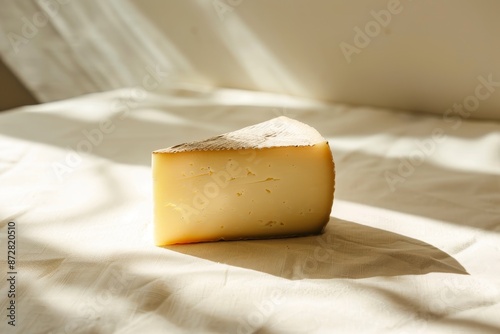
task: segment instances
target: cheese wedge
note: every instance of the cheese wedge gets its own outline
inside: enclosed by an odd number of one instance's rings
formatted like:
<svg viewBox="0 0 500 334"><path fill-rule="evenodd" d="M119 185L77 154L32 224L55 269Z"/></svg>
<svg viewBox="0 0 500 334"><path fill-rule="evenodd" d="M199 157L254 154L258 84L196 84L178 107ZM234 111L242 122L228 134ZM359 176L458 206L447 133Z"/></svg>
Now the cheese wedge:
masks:
<svg viewBox="0 0 500 334"><path fill-rule="evenodd" d="M154 233L156 246L208 241L282 237L317 234L322 232L329 219L334 196L334 163L328 142L312 127L286 117L280 117L206 140L178 145L152 152L152 160L154 199Z"/></svg>

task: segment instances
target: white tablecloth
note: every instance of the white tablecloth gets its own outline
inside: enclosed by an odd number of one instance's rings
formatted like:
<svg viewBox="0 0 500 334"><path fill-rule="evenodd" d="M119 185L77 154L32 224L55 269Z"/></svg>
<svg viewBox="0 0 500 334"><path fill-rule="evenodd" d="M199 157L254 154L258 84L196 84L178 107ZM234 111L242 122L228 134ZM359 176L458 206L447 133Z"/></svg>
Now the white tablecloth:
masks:
<svg viewBox="0 0 500 334"><path fill-rule="evenodd" d="M182 88L161 92L148 92L138 89L114 91L12 110L0 114L0 227L2 273L1 291L2 333L224 333L392 333L499 333L500 321L500 124L358 107L335 106L270 94L227 90L210 91ZM288 239L205 243L159 248L152 244L151 154L153 150L238 129L284 114L316 127L329 141L336 161L336 192L331 219L323 235ZM8 291L6 258L8 221L16 224L16 328L7 324Z"/></svg>

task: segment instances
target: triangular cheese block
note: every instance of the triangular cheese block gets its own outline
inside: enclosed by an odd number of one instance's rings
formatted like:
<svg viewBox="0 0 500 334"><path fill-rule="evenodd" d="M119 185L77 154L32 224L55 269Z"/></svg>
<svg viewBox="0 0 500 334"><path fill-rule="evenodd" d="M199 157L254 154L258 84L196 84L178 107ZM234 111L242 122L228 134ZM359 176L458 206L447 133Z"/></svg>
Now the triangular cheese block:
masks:
<svg viewBox="0 0 500 334"><path fill-rule="evenodd" d="M328 142L312 127L286 117L279 117L271 120L201 141L182 144L155 151L152 158L154 189L154 208L155 244L160 245L208 241L280 237L316 234L321 232L329 220L333 200L334 186L334 163Z"/></svg>

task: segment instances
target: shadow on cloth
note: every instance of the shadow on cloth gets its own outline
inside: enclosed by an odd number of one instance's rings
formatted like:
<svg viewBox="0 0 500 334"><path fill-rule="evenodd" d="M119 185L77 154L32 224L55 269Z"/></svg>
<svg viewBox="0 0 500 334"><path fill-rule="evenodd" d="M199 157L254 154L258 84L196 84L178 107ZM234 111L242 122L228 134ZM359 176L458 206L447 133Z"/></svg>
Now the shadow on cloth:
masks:
<svg viewBox="0 0 500 334"><path fill-rule="evenodd" d="M240 324L239 320L207 312L197 306L196 302L182 294L175 283L167 284L169 277L163 276L140 274L128 268L123 258L108 256L104 259L88 254L82 255L59 248L57 244L49 244L20 234L17 240L24 250L22 260L17 263L18 271L23 273L23 278L17 282L17 287L22 293L18 295L16 302L23 316L16 324L19 333L33 333L34 327L37 333L109 333L123 331L134 333L145 333L158 332L158 323L162 323L164 332L170 332L177 328L185 328L187 332L197 332L202 327L210 332L221 333L223 328L237 328ZM26 219L20 227L30 230L30 223ZM0 299L0 306L6 309L8 299ZM149 321L154 313L158 319ZM5 227L0 220L0 230Z"/></svg>
<svg viewBox="0 0 500 334"><path fill-rule="evenodd" d="M461 264L448 254L430 244L405 236L387 231L331 217L324 234L317 236L263 240L233 241L166 246L166 249L212 261L259 271L292 280L303 279L354 278L365 278L379 276L422 275L434 272L461 274L468 274Z"/></svg>

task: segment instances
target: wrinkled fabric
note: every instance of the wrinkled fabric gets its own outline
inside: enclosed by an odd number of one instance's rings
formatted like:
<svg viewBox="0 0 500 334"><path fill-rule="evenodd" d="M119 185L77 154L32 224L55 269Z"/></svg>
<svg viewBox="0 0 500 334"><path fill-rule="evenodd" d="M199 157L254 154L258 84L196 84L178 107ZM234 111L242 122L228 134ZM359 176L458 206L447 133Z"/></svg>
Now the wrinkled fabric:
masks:
<svg viewBox="0 0 500 334"><path fill-rule="evenodd" d="M467 332L498 333L500 326L500 123L463 120L458 124L437 116L395 112L381 109L324 104L315 101L255 92L184 87L160 91L118 90L0 112L0 220L2 265L5 269L8 222L16 222L17 272L17 331L28 333L193 333L322 333L341 332L364 333L446 333ZM150 161L154 150L227 132L281 115L291 117L313 126L329 141L336 165L336 189L331 218L323 235L283 239L204 243L155 248L152 236L152 183ZM7 309L5 277L1 286L0 310ZM0 326L13 332L4 317Z"/></svg>

